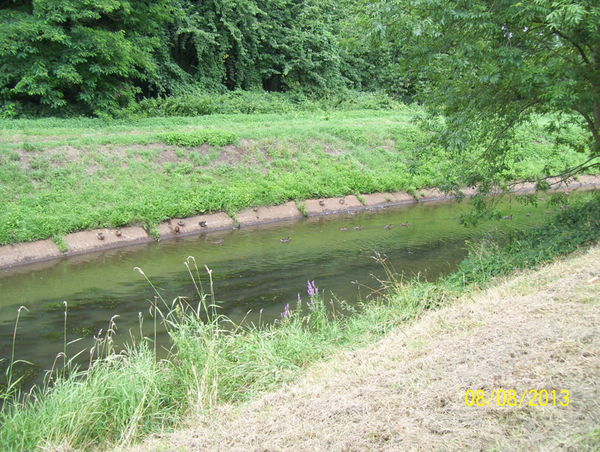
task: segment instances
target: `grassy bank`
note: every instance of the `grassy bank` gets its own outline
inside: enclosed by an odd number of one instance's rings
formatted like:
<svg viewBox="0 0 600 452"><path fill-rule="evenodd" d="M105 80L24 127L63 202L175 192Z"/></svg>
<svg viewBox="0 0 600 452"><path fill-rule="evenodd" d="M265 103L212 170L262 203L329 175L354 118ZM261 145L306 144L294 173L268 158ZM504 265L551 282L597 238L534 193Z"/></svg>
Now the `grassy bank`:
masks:
<svg viewBox="0 0 600 452"><path fill-rule="evenodd" d="M81 373L67 367L69 377L59 365L46 387L11 401L9 396L0 413L0 441L7 451L56 450L100 450L115 444L129 444L152 432L173 428L185 417L225 402L239 402L293 380L310 364L329 357L338 351L358 348L375 341L426 310L451 303L466 292L472 292L490 284L490 275L507 275L517 267L526 268L541 264L596 240L600 233L600 196L594 195L591 200L573 200L570 208L554 217L548 225L508 237L503 245L473 247L469 258L457 273L435 283L410 281L388 272L388 281L384 281L388 296L361 306L360 312L341 315L340 308L348 308L322 295L310 282L306 293L299 296L298 305L287 308L275 325L235 326L214 315L210 276L198 271L192 260L188 261L191 276L198 285L197 301L191 306L182 298L158 301L154 311L154 319L167 324L174 348L168 359L157 361L153 338L138 335L130 349L118 354L112 346L113 325L97 342L92 354L94 361L89 370ZM490 265L495 262L504 263L491 272Z"/></svg>
<svg viewBox="0 0 600 452"><path fill-rule="evenodd" d="M336 109L325 110L326 105L313 105L295 108L289 101L275 114L262 113L277 104L271 101L260 108L259 99L239 101L240 111L257 111L261 114L214 114L202 116L140 117L126 120L74 119L0 120L0 245L52 237L60 244L65 234L90 228L142 225L151 232L159 222L172 218L217 211L236 212L243 208L256 205L273 205L292 200L398 190L411 193L422 187L436 185L443 170L451 164L441 150L435 158L423 159L420 150L429 139L411 120L421 113L418 107L408 107L398 103L340 103ZM537 126L522 131L511 157L516 164L506 179L523 179L541 174L544 166L559 168L578 163L582 156L572 153L557 153L551 141ZM143 111L148 114L194 114L161 104ZM235 99L230 99L222 111L234 111ZM372 109L347 110L352 107L368 107ZM184 98L178 105L188 105Z"/></svg>

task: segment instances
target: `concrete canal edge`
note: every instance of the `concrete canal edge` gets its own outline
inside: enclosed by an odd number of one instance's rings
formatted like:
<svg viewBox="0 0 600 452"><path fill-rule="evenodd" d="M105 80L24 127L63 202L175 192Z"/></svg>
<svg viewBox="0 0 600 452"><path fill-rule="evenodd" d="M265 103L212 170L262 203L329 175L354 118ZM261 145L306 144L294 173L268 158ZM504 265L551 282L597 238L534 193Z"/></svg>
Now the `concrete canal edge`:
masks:
<svg viewBox="0 0 600 452"><path fill-rule="evenodd" d="M352 195L341 197L315 199L298 202L291 201L279 206L249 208L238 213L233 218L223 212L213 214L199 215L187 218L174 218L158 225L158 235L161 240L177 237L274 222L335 213L387 207L411 203L437 201L452 198L437 189L425 188L416 191L415 196L404 192L386 193L376 193L356 196ZM118 229L105 228L76 232L65 236L67 250L63 253L51 239L0 246L0 269L7 268L75 255L94 252L131 245L151 242L155 239L143 228L134 226ZM570 184L565 190L570 191L582 188L591 188L600 186L600 176L579 176L579 180ZM515 187L514 193L526 193L535 191L534 184L524 183ZM467 196L473 195L475 190L464 190Z"/></svg>

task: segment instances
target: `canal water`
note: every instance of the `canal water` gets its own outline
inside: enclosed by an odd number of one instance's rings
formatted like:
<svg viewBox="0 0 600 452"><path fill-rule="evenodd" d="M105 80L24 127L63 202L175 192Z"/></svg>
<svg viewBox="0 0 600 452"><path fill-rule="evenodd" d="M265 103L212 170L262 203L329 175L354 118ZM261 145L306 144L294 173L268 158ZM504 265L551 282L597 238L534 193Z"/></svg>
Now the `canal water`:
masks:
<svg viewBox="0 0 600 452"><path fill-rule="evenodd" d="M68 347L67 354L71 357L81 350L89 350L100 330L106 331L110 319L116 316L118 347L130 337L130 330L139 336L139 316L143 317L146 325L152 324L149 311L157 293L136 267L141 268L163 298L169 302L180 296L195 307L200 300L184 262L192 255L198 264L205 291L209 289L205 265L212 271L215 297L222 313L234 321L268 322L279 317L286 305L295 306L299 294L306 296L307 281L313 281L328 300L335 297L351 303L369 300L373 289L381 288L376 278L385 278L385 272L373 257L377 253L383 254L398 273L430 279L452 272L467 254L465 241L539 223L546 218L544 205L534 208L507 202L501 207L506 215L513 215L513 219L489 222L472 229L459 225L459 217L468 207L467 203L445 202L422 203L301 219L172 239L154 243L111 250L9 269L0 270L0 358L10 359L17 312L22 305L16 336L15 359L28 361L49 370L56 357L63 349L65 312L65 301L68 308L67 342L80 339ZM288 237L290 242L282 243L281 239ZM82 362L90 354L82 353Z"/></svg>

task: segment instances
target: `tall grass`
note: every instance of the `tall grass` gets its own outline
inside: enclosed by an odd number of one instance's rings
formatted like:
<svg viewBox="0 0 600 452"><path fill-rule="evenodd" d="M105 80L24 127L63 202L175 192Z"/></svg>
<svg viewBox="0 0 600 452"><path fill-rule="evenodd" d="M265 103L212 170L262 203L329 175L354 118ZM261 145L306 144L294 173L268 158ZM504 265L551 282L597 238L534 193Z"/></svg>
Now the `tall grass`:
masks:
<svg viewBox="0 0 600 452"><path fill-rule="evenodd" d="M93 450L131 443L150 433L172 428L184 417L210 408L219 403L241 401L293 379L312 362L326 358L340 349L358 347L380 337L396 325L414 316L423 308L432 304L433 285L393 282L399 289L398 295L365 304L359 314L343 303L327 299L309 282L307 295L299 296L296 306L288 307L276 322L236 325L218 314L212 290L212 274L207 272L210 289L205 293L194 259L188 259L187 264L198 290L194 306L181 296L169 303L158 296L152 306L153 319L162 322L170 335L172 348L167 359L157 359L155 336L139 334L124 351L115 351L113 341L117 319L112 319L106 331L98 335L90 354L90 367L86 370L77 369L67 360L66 369L54 369L48 374L45 385L25 393L14 391L0 395L6 400L0 412L0 442L6 451L30 451L38 449Z"/></svg>
<svg viewBox="0 0 600 452"><path fill-rule="evenodd" d="M321 98L311 98L301 93L285 93L265 92L235 91L220 94L201 92L163 98L146 99L141 101L127 113L151 117L192 116L219 114L259 114L305 112L321 112L365 109L378 110L389 110L402 108L402 103L383 92L366 93L356 92L348 92Z"/></svg>

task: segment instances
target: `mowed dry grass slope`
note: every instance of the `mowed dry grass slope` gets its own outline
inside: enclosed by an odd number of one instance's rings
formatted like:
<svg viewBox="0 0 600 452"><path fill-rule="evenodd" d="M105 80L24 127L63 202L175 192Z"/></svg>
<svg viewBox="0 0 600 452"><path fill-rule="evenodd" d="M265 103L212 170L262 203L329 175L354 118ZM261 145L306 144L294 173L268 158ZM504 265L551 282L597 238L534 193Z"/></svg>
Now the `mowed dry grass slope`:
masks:
<svg viewBox="0 0 600 452"><path fill-rule="evenodd" d="M298 451L499 450L600 450L600 281L589 283L590 278L600 275L600 247L586 253L557 262L538 271L510 278L488 290L475 293L450 306L425 314L380 342L364 349L346 353L314 366L296 383L240 406L224 406L191 420L186 430L153 438L132 451ZM468 390L484 390L486 404L495 390L490 406L468 406L464 397ZM516 390L516 401L508 400L505 406L498 406L498 390ZM521 407L507 405L521 402L524 391L538 390L537 406L528 405L535 393L526 392ZM539 393L547 390L551 399L546 406L540 406ZM550 391L556 391L556 403ZM568 407L565 397L568 390Z"/></svg>

